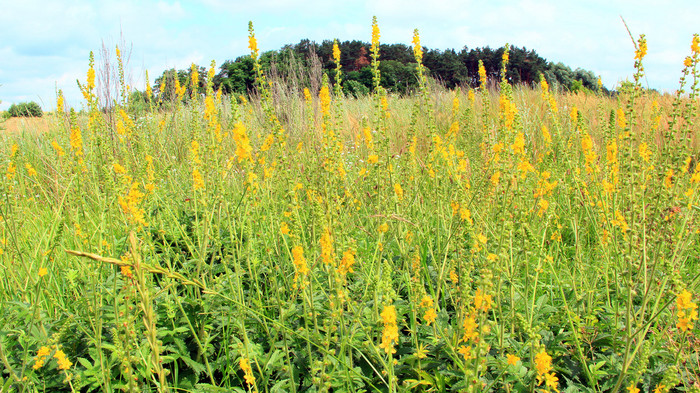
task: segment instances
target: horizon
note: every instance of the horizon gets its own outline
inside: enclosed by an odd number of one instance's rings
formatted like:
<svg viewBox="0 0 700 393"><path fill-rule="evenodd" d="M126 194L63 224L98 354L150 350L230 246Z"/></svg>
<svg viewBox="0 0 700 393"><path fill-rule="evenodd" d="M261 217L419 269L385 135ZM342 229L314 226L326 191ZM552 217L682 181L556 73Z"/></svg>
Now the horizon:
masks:
<svg viewBox="0 0 700 393"><path fill-rule="evenodd" d="M265 0L252 4L215 0L193 1L104 1L96 4L86 0L74 2L59 1L48 4L32 0L8 5L0 20L7 28L0 32L0 55L4 60L0 67L0 110L6 110L13 103L36 101L46 110L55 109L56 89L62 89L68 105L78 108L84 104L75 79L85 82L90 50L95 53L95 61L99 66L102 43L113 51L119 41L128 44L122 50L132 56L125 66L126 77L135 90L144 90L146 69L151 83L167 69L187 69L193 63L206 67L215 59L218 73L220 64L248 54L248 19L253 22L261 53L306 39L320 43L325 40L370 42L372 16L377 15L382 44L404 44L410 47L413 29L419 29L423 47L440 50L485 47L498 48L507 44L532 50L549 62L564 64L572 69L582 68L600 76L606 89L614 89L620 82L630 79L634 71L634 45L620 16L624 17L635 41L641 33L647 36L649 50L644 65L646 73L645 86L665 93L677 90L684 59L690 52L690 46L695 26L693 15L700 14L700 5L688 1L676 2L676 7L663 6L651 1L592 2L584 6L572 1L534 3L530 0L481 4L469 1L447 1L429 5L416 1L401 2L397 0L351 4L317 1Z"/></svg>

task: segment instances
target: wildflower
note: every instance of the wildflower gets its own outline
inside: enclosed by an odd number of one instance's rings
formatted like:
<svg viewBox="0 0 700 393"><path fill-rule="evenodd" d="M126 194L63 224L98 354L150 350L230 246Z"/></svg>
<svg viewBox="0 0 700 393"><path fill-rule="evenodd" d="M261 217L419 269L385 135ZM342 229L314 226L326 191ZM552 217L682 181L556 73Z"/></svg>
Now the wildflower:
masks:
<svg viewBox="0 0 700 393"><path fill-rule="evenodd" d="M252 20L251 22L250 20L248 29L249 31L249 48L251 52L251 57L255 60L257 59L259 51L257 44L257 41L254 34L253 25Z"/></svg>
<svg viewBox="0 0 700 393"><path fill-rule="evenodd" d="M57 350L53 357L57 359L58 365L60 370L69 370L73 363L68 360L65 354L62 350Z"/></svg>
<svg viewBox="0 0 700 393"><path fill-rule="evenodd" d="M617 111L617 125L622 129L626 128L627 124L625 113L621 107Z"/></svg>
<svg viewBox="0 0 700 393"><path fill-rule="evenodd" d="M378 232L381 234L385 233L388 231L389 227L387 223L385 222L378 227Z"/></svg>
<svg viewBox="0 0 700 393"><path fill-rule="evenodd" d="M464 331L462 339L463 342L467 342L471 340L475 342L478 338L479 334L477 330L478 326L476 322L475 316L472 314L465 318L463 325Z"/></svg>
<svg viewBox="0 0 700 393"><path fill-rule="evenodd" d="M672 187L673 183L674 170L670 169L666 172L666 175L664 179L664 185L667 189Z"/></svg>
<svg viewBox="0 0 700 393"><path fill-rule="evenodd" d="M520 359L518 356L511 354L509 354L506 356L507 360L507 364L514 366L516 366L518 361L520 361Z"/></svg>
<svg viewBox="0 0 700 393"><path fill-rule="evenodd" d="M558 379L555 374L550 372L552 369L551 363L552 359L550 355L549 356L543 348L535 357L535 368L537 373L537 377L538 386L545 382L545 386L556 390L558 385Z"/></svg>
<svg viewBox="0 0 700 393"><path fill-rule="evenodd" d="M233 137L236 143L236 155L239 162L252 159L252 149L246 130L245 126L239 121L234 127L233 132Z"/></svg>
<svg viewBox="0 0 700 393"><path fill-rule="evenodd" d="M691 48L692 53L696 55L700 54L700 37L698 34L694 34L692 41Z"/></svg>
<svg viewBox="0 0 700 393"><path fill-rule="evenodd" d="M193 184L193 190L196 191L202 189L206 188L205 187L204 181L202 175L199 170L195 168L192 172Z"/></svg>
<svg viewBox="0 0 700 393"><path fill-rule="evenodd" d="M53 140L51 143L52 146L56 152L59 157L63 156L65 154L64 151L60 145L59 146L56 140Z"/></svg>
<svg viewBox="0 0 700 393"><path fill-rule="evenodd" d="M473 356L471 352L472 347L471 346L467 346L463 345L459 347L458 352L459 353L463 356L465 360L469 360L473 358Z"/></svg>
<svg viewBox="0 0 700 393"><path fill-rule="evenodd" d="M336 64L340 64L340 59L341 53L338 44L337 40L334 40L332 52L334 61Z"/></svg>
<svg viewBox="0 0 700 393"><path fill-rule="evenodd" d="M523 132L518 132L518 134L517 134L514 142L511 146L512 150L513 150L513 154L524 154L524 144L525 146L524 136Z"/></svg>
<svg viewBox="0 0 700 393"><path fill-rule="evenodd" d="M284 235L288 235L290 233L290 229L287 224L286 222L282 222L281 226L280 227L280 233Z"/></svg>
<svg viewBox="0 0 700 393"><path fill-rule="evenodd" d="M377 53L379 44L380 34L380 29L379 29L376 16L374 16L372 22L372 32L371 49L373 53Z"/></svg>
<svg viewBox="0 0 700 393"><path fill-rule="evenodd" d="M500 171L496 171L491 177L490 180L492 184L494 187L498 186L501 174L501 172Z"/></svg>
<svg viewBox="0 0 700 393"><path fill-rule="evenodd" d="M49 347L43 346L38 350L34 365L31 367L35 370L39 370L38 369L44 366L46 359L49 355L51 351Z"/></svg>
<svg viewBox="0 0 700 393"><path fill-rule="evenodd" d="M294 278L294 284L296 288L298 279L300 275L304 278L310 271L307 265L306 260L303 254L303 246L296 246L292 248L293 265L294 264L296 270ZM302 281L302 286L304 285L305 281Z"/></svg>
<svg viewBox="0 0 700 393"><path fill-rule="evenodd" d="M47 269L44 267L43 267L39 269L38 274L38 275L40 278L46 276L48 273Z"/></svg>
<svg viewBox="0 0 700 393"><path fill-rule="evenodd" d="M641 390L636 387L636 383L632 383L632 384L625 389L627 389L629 393L639 393L640 391Z"/></svg>
<svg viewBox="0 0 700 393"><path fill-rule="evenodd" d="M698 307L692 300L692 294L685 289L677 295L676 304L678 319L677 327L684 332L685 332L693 327L693 321L698 320Z"/></svg>
<svg viewBox="0 0 700 393"><path fill-rule="evenodd" d="M538 203L539 211L538 209L537 215L540 217L542 217L544 213L545 213L549 206L549 202L547 200L541 199Z"/></svg>
<svg viewBox="0 0 700 393"><path fill-rule="evenodd" d="M62 90L59 89L58 92L57 102L57 106L56 113L59 114L63 113L64 111L64 99L63 95Z"/></svg>
<svg viewBox="0 0 700 393"><path fill-rule="evenodd" d="M420 39L418 29L414 29L414 33L413 37L412 42L414 45L413 50L415 59L419 64L422 62L423 54L422 47L420 43Z"/></svg>
<svg viewBox="0 0 700 393"><path fill-rule="evenodd" d="M126 170L123 166L118 163L114 163L113 165L113 169L116 175L117 174L126 174L127 171Z"/></svg>
<svg viewBox="0 0 700 393"><path fill-rule="evenodd" d="M130 187L126 196L119 196L118 202L130 222L143 226L147 225L145 218L145 212L143 208L138 207L146 195L140 191L138 182L133 182Z"/></svg>
<svg viewBox="0 0 700 393"><path fill-rule="evenodd" d="M425 319L426 325L429 325L436 320L437 316L436 312L434 308L431 308L427 310L423 316L424 321Z"/></svg>
<svg viewBox="0 0 700 393"><path fill-rule="evenodd" d="M478 71L480 83L480 87L483 89L486 89L487 80L487 76L485 68L482 61L480 60L479 59L478 66Z"/></svg>
<svg viewBox="0 0 700 393"><path fill-rule="evenodd" d="M423 318L427 325L429 325L436 320L437 316L436 312L434 308L434 301L430 296L426 295L421 299L420 307L426 309L425 313Z"/></svg>
<svg viewBox="0 0 700 393"><path fill-rule="evenodd" d="M395 306L391 305L389 306L385 306L380 315L384 326L380 347L389 355L397 352L393 345L398 344L398 333L397 318Z"/></svg>
<svg viewBox="0 0 700 393"><path fill-rule="evenodd" d="M333 242L332 237L328 228L325 228L321 237L319 241L321 248L321 257L324 264L331 265L333 258Z"/></svg>
<svg viewBox="0 0 700 393"><path fill-rule="evenodd" d="M127 265L122 265L120 269L121 270L121 274L128 278L133 278L133 273L131 267Z"/></svg>
<svg viewBox="0 0 700 393"><path fill-rule="evenodd" d="M483 290L479 288L476 292L474 296L474 305L475 309L484 312L488 312L491 307L492 303L492 296L484 294Z"/></svg>
<svg viewBox="0 0 700 393"><path fill-rule="evenodd" d="M346 275L348 273L354 273L353 266L355 263L355 256L353 250L348 250L344 252L339 265L337 269L338 273L342 276Z"/></svg>
<svg viewBox="0 0 700 393"><path fill-rule="evenodd" d="M403 190L400 184L399 183L395 183L394 186L394 192L398 199L401 200L403 199L403 194L404 196Z"/></svg>
<svg viewBox="0 0 700 393"><path fill-rule="evenodd" d="M543 125L542 128L542 134L544 139L547 144L551 144L552 141L551 136L547 127L548 126Z"/></svg>
<svg viewBox="0 0 700 393"><path fill-rule="evenodd" d="M636 48L635 55L635 60L642 61L642 59L646 56L647 52L647 43L644 35L641 35L638 41L637 50Z"/></svg>
<svg viewBox="0 0 700 393"><path fill-rule="evenodd" d="M578 110L575 106L571 108L570 116L571 122L572 124L576 124L578 120L579 112L578 114Z"/></svg>
<svg viewBox="0 0 700 393"><path fill-rule="evenodd" d="M323 116L328 116L330 112L330 93L327 84L324 84L319 93L319 98L321 106L321 109Z"/></svg>
<svg viewBox="0 0 700 393"><path fill-rule="evenodd" d="M648 163L650 159L651 153L646 142L641 142L638 148L640 158L641 158L646 162Z"/></svg>
<svg viewBox="0 0 700 393"><path fill-rule="evenodd" d="M255 384L255 379L250 362L250 360L246 358L241 358L239 362L239 365L242 371L244 371L244 378L246 383L252 388Z"/></svg>

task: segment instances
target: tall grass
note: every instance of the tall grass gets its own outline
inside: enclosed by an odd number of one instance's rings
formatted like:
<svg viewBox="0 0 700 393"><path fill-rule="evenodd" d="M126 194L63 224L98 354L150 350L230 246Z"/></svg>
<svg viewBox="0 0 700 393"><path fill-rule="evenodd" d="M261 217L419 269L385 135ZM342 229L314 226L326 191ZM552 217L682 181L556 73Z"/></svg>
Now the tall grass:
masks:
<svg viewBox="0 0 700 393"><path fill-rule="evenodd" d="M372 96L345 98L324 79L318 91L299 91L268 82L257 62L257 42L250 25L251 56L255 57L259 88L253 99L220 96L210 84L205 97L188 97L183 85L172 110L128 113L125 83L112 121L102 113L95 91L93 59L84 85L85 111L61 113L53 129L39 136L4 137L0 243L0 355L3 391L336 391L698 391L700 362L697 337L698 247L697 83L698 39L695 35L681 85L691 84L674 98L641 89L646 42L638 41L634 85L614 97L553 92L544 80L537 89L510 85L502 79L495 89L449 91L427 84L418 32L413 41L421 79L419 92L403 98L389 94L378 85L378 26L373 22L373 61L377 84Z"/></svg>

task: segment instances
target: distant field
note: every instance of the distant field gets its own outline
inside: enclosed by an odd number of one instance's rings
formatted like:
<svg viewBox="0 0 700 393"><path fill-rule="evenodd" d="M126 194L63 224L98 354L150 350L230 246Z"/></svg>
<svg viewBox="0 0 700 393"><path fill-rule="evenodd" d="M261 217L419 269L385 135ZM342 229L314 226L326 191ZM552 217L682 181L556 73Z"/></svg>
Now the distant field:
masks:
<svg viewBox="0 0 700 393"><path fill-rule="evenodd" d="M1 127L4 127L3 132L7 134L22 133L22 132L37 133L42 133L48 131L51 126L52 117L45 115L44 117L38 118L30 117L10 118L4 121Z"/></svg>

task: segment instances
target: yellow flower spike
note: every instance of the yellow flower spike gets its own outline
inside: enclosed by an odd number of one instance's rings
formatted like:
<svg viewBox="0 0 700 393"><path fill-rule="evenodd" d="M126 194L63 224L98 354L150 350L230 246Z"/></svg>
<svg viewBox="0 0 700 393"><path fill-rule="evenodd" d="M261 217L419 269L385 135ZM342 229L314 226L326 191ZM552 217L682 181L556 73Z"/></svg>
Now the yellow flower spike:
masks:
<svg viewBox="0 0 700 393"><path fill-rule="evenodd" d="M257 41L255 37L252 20L251 22L250 20L248 29L249 31L249 48L251 52L251 57L255 60L257 59L259 52Z"/></svg>
<svg viewBox="0 0 700 393"><path fill-rule="evenodd" d="M478 65L478 71L480 83L480 87L482 90L487 88L487 75L486 70L481 60L479 60Z"/></svg>
<svg viewBox="0 0 700 393"><path fill-rule="evenodd" d="M397 316L395 306L391 305L389 306L385 306L380 315L384 326L380 347L389 355L396 353L396 349L394 347L398 342L398 333Z"/></svg>
<svg viewBox="0 0 700 393"><path fill-rule="evenodd" d="M635 60L640 61L646 56L648 48L647 49L647 44L645 36L642 34L639 39L637 44L637 48L635 52Z"/></svg>
<svg viewBox="0 0 700 393"><path fill-rule="evenodd" d="M507 360L507 364L514 366L516 366L519 361L520 361L520 357L517 356L512 354L507 354L506 358Z"/></svg>
<svg viewBox="0 0 700 393"><path fill-rule="evenodd" d="M246 358L241 358L239 362L239 366L244 373L244 377L245 381L249 386L249 387L254 388L255 382L256 382L250 362L250 360Z"/></svg>
<svg viewBox="0 0 700 393"><path fill-rule="evenodd" d="M418 29L414 29L414 31L413 40L412 38L414 56L416 60L418 63L422 63L423 53L422 47L420 41L419 33Z"/></svg>

